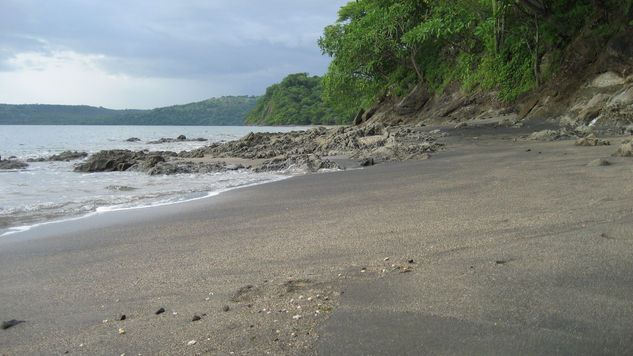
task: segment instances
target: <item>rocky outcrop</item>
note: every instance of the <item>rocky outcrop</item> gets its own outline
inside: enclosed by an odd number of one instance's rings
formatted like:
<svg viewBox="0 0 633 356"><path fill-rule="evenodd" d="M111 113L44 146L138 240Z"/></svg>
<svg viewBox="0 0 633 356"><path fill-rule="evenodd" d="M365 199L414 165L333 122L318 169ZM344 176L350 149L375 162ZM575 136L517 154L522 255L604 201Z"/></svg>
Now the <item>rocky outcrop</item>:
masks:
<svg viewBox="0 0 633 356"><path fill-rule="evenodd" d="M321 127L305 131L297 131L286 133L251 133L238 140L224 143L215 143L209 146L177 154L170 152L153 152L121 150L102 151L92 155L85 161L75 167L76 172L124 171L131 170L145 172L149 174L205 173L247 168L257 172L268 171L301 170L311 172L326 169L341 169L329 156L341 156L355 158L363 162L379 163L383 161L427 158L429 153L434 152L442 146L435 140L442 135L439 131L425 132L418 127L402 126L391 127L376 123L370 123L355 127L340 127L329 129ZM253 160L253 165L249 167L224 163L224 160L239 159Z"/></svg>
<svg viewBox="0 0 633 356"><path fill-rule="evenodd" d="M630 139L625 141L619 146L617 150L613 155L613 156L618 157L633 157L633 139Z"/></svg>
<svg viewBox="0 0 633 356"><path fill-rule="evenodd" d="M176 138L161 138L157 140L146 142L149 144L160 144L164 143L181 142L203 142L208 141L207 139L203 138L199 138L189 139L184 135L180 135Z"/></svg>
<svg viewBox="0 0 633 356"><path fill-rule="evenodd" d="M57 154L51 156L47 158L28 159L27 162L36 162L57 161L64 161L68 162L69 161L82 159L88 156L88 153L84 152L72 151L64 151L64 152Z"/></svg>
<svg viewBox="0 0 633 356"><path fill-rule="evenodd" d="M319 128L306 131L301 131L286 133L252 133L239 140L220 144L215 144L199 150L197 154L202 152L207 156L218 158L235 157L249 159L269 159L282 157L291 158L291 156L314 155L319 157L336 156L347 156L360 159L371 157L378 161L410 159L422 154L433 152L441 146L436 141L437 137L416 127L404 126L387 126L377 123L369 123L360 126L340 127L331 129Z"/></svg>
<svg viewBox="0 0 633 356"><path fill-rule="evenodd" d="M183 173L192 174L202 174L227 171L236 169L237 168L229 167L223 163L213 163L191 162L183 161L185 162L160 162L148 169L144 170L148 175L158 175L179 174Z"/></svg>
<svg viewBox="0 0 633 356"><path fill-rule="evenodd" d="M0 170L10 170L23 169L29 166L27 165L29 164L14 159L10 159L4 160L5 159L0 159Z"/></svg>
<svg viewBox="0 0 633 356"><path fill-rule="evenodd" d="M142 152L135 152L128 150L107 150L105 151L101 151L92 155L84 162L75 166L75 171L80 172L96 172L119 171L126 171L146 158L146 154Z"/></svg>
<svg viewBox="0 0 633 356"><path fill-rule="evenodd" d="M319 156L314 154L302 154L300 155L287 155L264 161L262 165L255 168L254 171L259 172L270 171L299 170L311 172L314 172L325 169L342 169L337 163L327 159L323 159Z"/></svg>
<svg viewBox="0 0 633 356"><path fill-rule="evenodd" d="M583 138L578 139L575 143L575 145L580 146L593 146L610 145L610 141L602 139L599 138L595 136L596 135L592 133Z"/></svg>

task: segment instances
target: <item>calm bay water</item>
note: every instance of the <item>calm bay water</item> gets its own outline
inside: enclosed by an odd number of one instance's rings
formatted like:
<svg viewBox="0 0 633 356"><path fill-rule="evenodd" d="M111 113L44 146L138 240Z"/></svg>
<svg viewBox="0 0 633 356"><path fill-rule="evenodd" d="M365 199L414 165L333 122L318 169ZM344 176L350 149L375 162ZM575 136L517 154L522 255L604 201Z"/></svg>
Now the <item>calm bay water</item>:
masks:
<svg viewBox="0 0 633 356"><path fill-rule="evenodd" d="M286 178L287 173L255 173L245 170L206 174L184 174L165 176L151 176L136 172L78 173L73 171L74 165L80 161L66 162L32 162L26 170L0 170L0 235L26 230L34 225L108 211L174 203L211 196L230 189L248 185L265 183ZM282 132L306 129L301 127L292 127L140 126L15 126L0 126L0 156L4 159L13 156L22 161L32 158L46 157L69 150L92 153L108 149L120 149L162 151L187 151L212 143L238 139L251 132ZM174 138L182 134L189 138L206 138L206 142L193 141L152 144L147 142L164 138ZM131 137L140 138L140 142L126 142Z"/></svg>

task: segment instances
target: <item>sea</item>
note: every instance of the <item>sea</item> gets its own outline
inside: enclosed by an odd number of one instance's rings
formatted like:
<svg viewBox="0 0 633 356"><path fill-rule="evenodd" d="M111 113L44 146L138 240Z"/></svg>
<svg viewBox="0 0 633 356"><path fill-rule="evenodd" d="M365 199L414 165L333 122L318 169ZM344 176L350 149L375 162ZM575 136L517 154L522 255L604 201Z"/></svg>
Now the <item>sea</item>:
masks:
<svg viewBox="0 0 633 356"><path fill-rule="evenodd" d="M114 172L80 173L73 170L78 161L65 162L29 162L27 169L13 170L0 170L0 237L28 230L35 226L119 210L140 208L179 203L209 197L232 189L281 180L300 173L295 171L255 173L246 169L218 173L151 176L141 172ZM0 156L4 159L11 157L23 161L30 159L45 158L66 151L82 151L91 154L102 150L119 149L180 152L192 150L216 142L224 142L238 139L252 132L283 132L308 129L303 127L200 126L43 126L0 125ZM158 144L149 142L165 138L175 138L183 134L189 139L202 138L208 141L178 141ZM128 142L133 137L141 140L136 142Z"/></svg>

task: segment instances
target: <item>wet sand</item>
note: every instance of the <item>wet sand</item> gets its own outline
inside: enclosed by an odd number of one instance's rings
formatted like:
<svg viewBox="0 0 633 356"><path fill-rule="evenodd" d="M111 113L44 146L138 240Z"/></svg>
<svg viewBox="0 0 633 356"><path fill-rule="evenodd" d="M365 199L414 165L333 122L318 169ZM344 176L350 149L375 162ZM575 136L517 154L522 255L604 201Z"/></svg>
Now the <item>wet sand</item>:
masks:
<svg viewBox="0 0 633 356"><path fill-rule="evenodd" d="M612 139L613 146L577 147L572 141L536 142L522 140L518 131L470 130L455 131L446 140L447 150L422 161L387 163L363 169L302 176L279 182L231 191L208 199L164 207L108 213L71 222L47 225L2 239L0 243L0 321L15 319L26 321L0 332L0 354L7 354L239 354L575 354L579 353L624 354L633 352L633 159L610 157L620 139ZM586 164L604 157L613 165L593 167Z"/></svg>

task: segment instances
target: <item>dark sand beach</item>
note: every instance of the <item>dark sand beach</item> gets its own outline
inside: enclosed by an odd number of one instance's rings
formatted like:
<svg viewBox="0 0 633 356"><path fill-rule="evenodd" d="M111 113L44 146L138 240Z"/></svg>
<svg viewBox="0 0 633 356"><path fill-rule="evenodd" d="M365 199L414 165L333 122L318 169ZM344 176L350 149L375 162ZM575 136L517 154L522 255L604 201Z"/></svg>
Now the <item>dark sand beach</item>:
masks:
<svg viewBox="0 0 633 356"><path fill-rule="evenodd" d="M0 239L0 319L26 321L0 332L0 355L42 354L168 355L187 354L454 355L633 354L633 159L611 156L621 138L610 138L612 146L578 147L573 140L546 142L529 141L510 131L465 129L446 137L446 149L426 160L386 163L363 169L299 176L279 182L231 191L212 198L170 206L108 213L70 222L47 225ZM608 159L610 166L589 164L598 159Z"/></svg>

